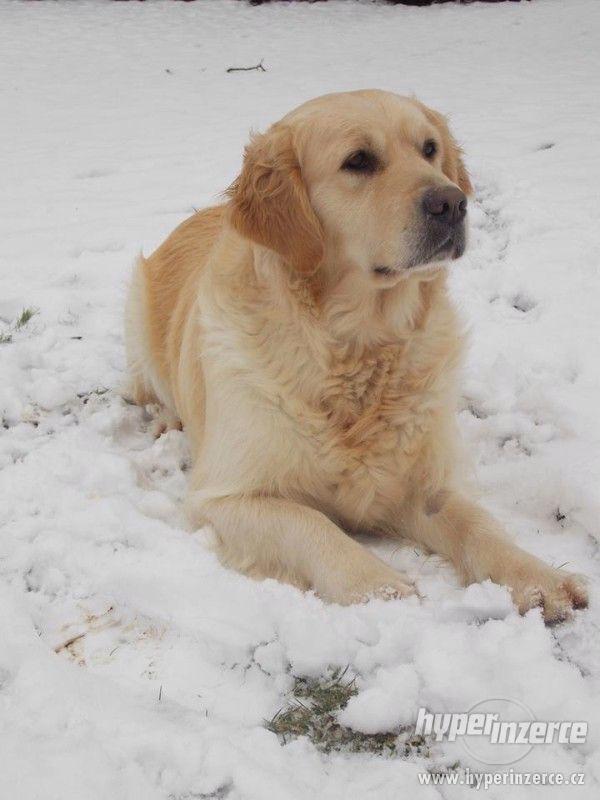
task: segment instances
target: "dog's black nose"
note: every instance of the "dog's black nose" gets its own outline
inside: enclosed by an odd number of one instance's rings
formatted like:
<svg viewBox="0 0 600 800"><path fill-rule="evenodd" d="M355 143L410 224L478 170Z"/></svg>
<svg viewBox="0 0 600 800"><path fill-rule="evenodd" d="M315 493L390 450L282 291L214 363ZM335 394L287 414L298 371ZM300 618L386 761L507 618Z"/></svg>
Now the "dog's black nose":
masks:
<svg viewBox="0 0 600 800"><path fill-rule="evenodd" d="M426 215L434 217L437 221L445 223L452 226L456 225L464 219L467 209L467 199L465 195L458 187L452 186L447 186L430 189L423 195L423 209Z"/></svg>

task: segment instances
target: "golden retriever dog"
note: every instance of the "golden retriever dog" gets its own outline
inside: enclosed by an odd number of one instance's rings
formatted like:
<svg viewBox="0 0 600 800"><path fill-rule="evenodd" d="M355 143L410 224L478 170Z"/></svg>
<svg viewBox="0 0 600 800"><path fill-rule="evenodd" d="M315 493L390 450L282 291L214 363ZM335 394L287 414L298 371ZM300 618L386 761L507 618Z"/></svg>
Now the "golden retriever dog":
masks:
<svg viewBox="0 0 600 800"><path fill-rule="evenodd" d="M139 404L159 403L170 426L181 422L192 444L194 463L187 506L193 523L213 526L221 562L256 578L272 577L315 592L326 601L347 605L374 596L392 599L416 593L409 580L351 537L361 532L408 539L450 560L466 584L490 579L509 588L520 612L541 605L546 621L559 621L587 603L585 584L578 576L557 570L513 545L493 518L471 498L464 476L455 411L464 338L446 289L448 264L465 251L467 196L473 191L459 150L443 116L413 99L382 91L372 90L327 95L307 102L248 143L240 176L227 191L227 203L200 211L179 226L151 256L137 263L128 301L126 335L132 398Z"/></svg>

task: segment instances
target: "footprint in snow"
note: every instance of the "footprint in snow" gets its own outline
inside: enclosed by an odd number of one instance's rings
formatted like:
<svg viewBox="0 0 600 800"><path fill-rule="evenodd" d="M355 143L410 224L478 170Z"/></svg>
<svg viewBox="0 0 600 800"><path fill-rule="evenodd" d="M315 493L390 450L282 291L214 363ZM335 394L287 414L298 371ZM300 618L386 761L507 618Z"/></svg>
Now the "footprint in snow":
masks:
<svg viewBox="0 0 600 800"><path fill-rule="evenodd" d="M78 258L84 254L89 253L103 254L104 253L119 252L125 249L125 245L122 243L111 242L103 245L79 246L81 247L72 248L69 252L69 256L73 258Z"/></svg>
<svg viewBox="0 0 600 800"><path fill-rule="evenodd" d="M108 168L97 168L75 174L75 178L79 180L95 179L99 178L108 177L112 175L116 174L116 170Z"/></svg>
<svg viewBox="0 0 600 800"><path fill-rule="evenodd" d="M536 307L537 303L529 297L521 294L517 294L509 301L514 309L523 313L527 313L531 311Z"/></svg>

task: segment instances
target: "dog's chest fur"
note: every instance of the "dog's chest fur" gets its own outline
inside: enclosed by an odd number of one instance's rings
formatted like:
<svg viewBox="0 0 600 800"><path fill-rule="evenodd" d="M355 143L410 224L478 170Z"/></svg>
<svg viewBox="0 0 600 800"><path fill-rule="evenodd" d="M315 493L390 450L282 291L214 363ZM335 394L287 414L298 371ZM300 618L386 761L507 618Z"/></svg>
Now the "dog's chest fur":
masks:
<svg viewBox="0 0 600 800"><path fill-rule="evenodd" d="M408 497L414 493L415 484L436 483L444 466L432 463L435 451L431 439L445 414L442 404L444 377L431 363L420 371L411 356L409 342L385 347L362 362L345 369L341 363L325 384L318 417L314 451L315 469L322 472L321 500L332 505L332 511L348 522L369 525L383 523L389 510L400 508Z"/></svg>
<svg viewBox="0 0 600 800"><path fill-rule="evenodd" d="M260 382L269 396L272 412L280 415L279 428L285 430L291 458L282 474L280 492L318 504L351 528L384 526L390 510L399 508L419 483L435 492L448 465L439 463L437 453L448 453L452 448L435 446L436 437L448 437L448 428L452 428L455 375L460 349L453 316L444 305L395 340L368 346L345 342L320 341L318 351L304 345L299 331L285 325L271 331L267 360L257 365L265 380Z"/></svg>

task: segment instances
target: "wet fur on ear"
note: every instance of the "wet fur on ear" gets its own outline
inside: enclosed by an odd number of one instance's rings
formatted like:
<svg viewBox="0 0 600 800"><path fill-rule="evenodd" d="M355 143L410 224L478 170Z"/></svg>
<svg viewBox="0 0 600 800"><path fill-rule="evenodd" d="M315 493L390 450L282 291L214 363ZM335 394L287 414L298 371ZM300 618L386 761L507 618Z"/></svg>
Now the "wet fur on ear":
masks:
<svg viewBox="0 0 600 800"><path fill-rule="evenodd" d="M313 274L321 261L323 253L323 236L320 224L311 206L302 177L290 129L282 125L275 125L264 134L254 135L245 150L243 166L240 175L228 190L231 223L237 231L254 242L278 253L292 268L305 275Z"/></svg>
<svg viewBox="0 0 600 800"><path fill-rule="evenodd" d="M467 195L473 194L473 188L463 160L463 153L450 131L446 117L422 104L419 104L428 119L438 130L442 138L443 152L442 169L445 175Z"/></svg>

